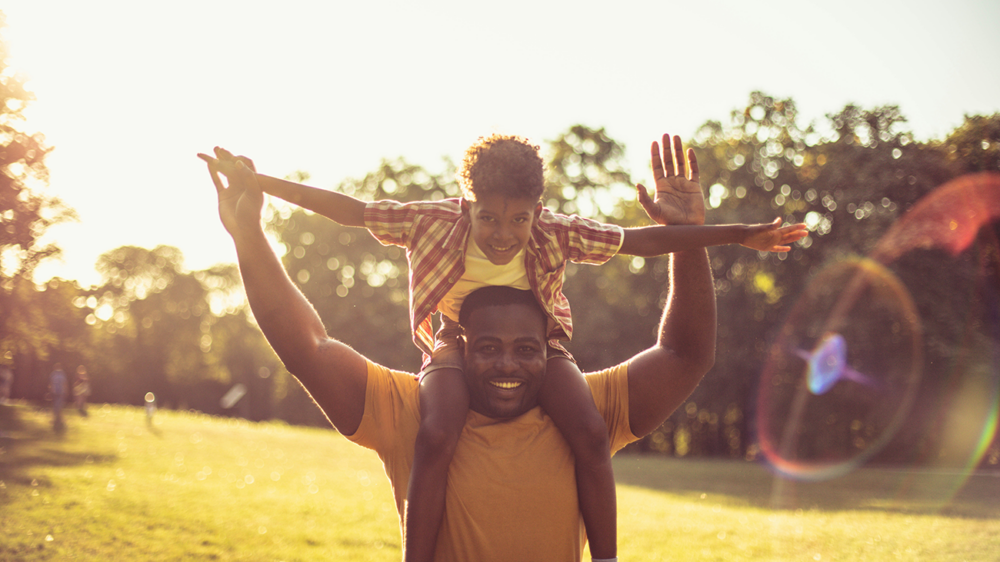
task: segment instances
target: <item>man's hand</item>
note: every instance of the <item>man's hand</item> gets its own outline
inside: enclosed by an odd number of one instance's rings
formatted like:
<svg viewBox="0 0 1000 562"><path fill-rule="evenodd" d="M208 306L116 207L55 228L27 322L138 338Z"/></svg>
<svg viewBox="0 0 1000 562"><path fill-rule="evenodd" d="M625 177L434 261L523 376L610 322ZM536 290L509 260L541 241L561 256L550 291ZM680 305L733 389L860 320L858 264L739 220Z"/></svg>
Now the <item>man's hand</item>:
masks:
<svg viewBox="0 0 1000 562"><path fill-rule="evenodd" d="M654 141L651 146L651 163L656 187L655 200L651 200L645 187L640 184L636 185L639 202L653 221L662 225L703 225L705 218L705 207L703 190L699 182L699 169L693 148L686 151L687 163L680 136L672 137L673 150L671 150L671 137L666 133L663 137L663 150L661 154L659 145Z"/></svg>
<svg viewBox="0 0 1000 562"><path fill-rule="evenodd" d="M790 252L790 244L807 236L808 232L805 224L799 223L781 227L781 218L777 218L770 224L750 225L746 239L740 244L746 247L760 251L779 252Z"/></svg>
<svg viewBox="0 0 1000 562"><path fill-rule="evenodd" d="M255 173L245 164L249 159L234 157L226 151L217 147L216 152L218 159L199 152L198 157L207 163L210 175L217 191L220 217L226 229L234 239L242 233L260 229L261 211L263 204L263 193L260 188ZM225 175L228 182L228 188L223 182L220 174Z"/></svg>

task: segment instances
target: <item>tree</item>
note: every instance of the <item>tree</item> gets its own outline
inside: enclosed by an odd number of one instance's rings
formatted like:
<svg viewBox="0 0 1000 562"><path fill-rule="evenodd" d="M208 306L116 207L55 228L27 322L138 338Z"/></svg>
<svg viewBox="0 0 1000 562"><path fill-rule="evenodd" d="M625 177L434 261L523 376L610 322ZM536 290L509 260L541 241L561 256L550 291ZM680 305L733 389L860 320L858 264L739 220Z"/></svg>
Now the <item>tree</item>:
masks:
<svg viewBox="0 0 1000 562"><path fill-rule="evenodd" d="M212 310L212 301L239 287L236 268L230 265L188 274L182 268L183 257L178 249L168 246L159 246L151 250L132 246L124 246L99 256L97 267L104 283L94 291L93 314L87 321L104 333L103 343L113 348L110 356L117 363L107 369L119 375L116 387L121 394L116 400L138 404L147 390L154 392L159 403L174 406L186 404L190 396L182 390L207 379L225 380L229 373L220 373L220 360L210 361L208 355L213 348L212 327L226 311L220 309L218 317Z"/></svg>
<svg viewBox="0 0 1000 562"><path fill-rule="evenodd" d="M23 111L34 98L24 87L24 82L7 64L6 46L0 40L0 363L20 353L43 359L47 356L47 343L51 340L40 320L39 311L32 308L33 272L39 263L58 254L60 250L55 244L42 244L41 238L50 226L74 218L74 213L59 200L43 191L48 178L44 160L52 148L45 146L42 134L29 134L23 130ZM4 25L3 16L0 12L0 30Z"/></svg>
<svg viewBox="0 0 1000 562"><path fill-rule="evenodd" d="M973 115L966 115L963 124L950 133L940 148L946 152L948 159L956 165L959 173L971 173L987 171L1000 172L1000 112L989 116Z"/></svg>
<svg viewBox="0 0 1000 562"><path fill-rule="evenodd" d="M324 217L299 209L270 209L268 218L269 228L287 249L283 261L292 278L314 306L331 333L336 333L347 343L374 361L415 371L420 367L421 353L411 342L408 312L408 269L404 249L393 246L383 246L363 229L343 227ZM448 163L443 174L433 174L424 169L401 160L382 162L377 170L360 179L347 179L336 190L366 200L390 198L402 201L437 199L458 195L459 189L454 177L454 167ZM305 181L307 176L299 173L296 181Z"/></svg>
<svg viewBox="0 0 1000 562"><path fill-rule="evenodd" d="M806 221L812 236L787 255L753 254L732 246L712 250L720 313L719 350L715 367L691 400L699 417L702 408L719 413L735 405L753 410L755 387L769 347L789 313L790 307L820 273L848 258L867 255L890 226L925 195L962 172L993 167L995 119L972 117L944 143L915 143L898 108L889 105L869 110L850 105L817 124L799 125L794 102L754 92L746 109L733 111L727 123L708 122L697 135L703 182L708 190L709 222L757 222L780 216L786 220ZM916 250L887 265L914 299L922 325L926 362L922 391L896 444L886 449L886 456L913 454L915 440L927 434L928 411L942 411L938 396L945 395L946 365L954 364L963 346L970 298L982 277L976 258L971 252L953 258L940 250ZM882 428L849 412L810 412L815 416L830 415L826 434L850 435L852 425L860 420L862 433L877 434ZM679 427L690 413L682 411L672 421ZM809 435L802 442L821 442L825 435ZM849 446L864 447L865 439L854 439ZM868 342L861 342L855 351L862 352Z"/></svg>

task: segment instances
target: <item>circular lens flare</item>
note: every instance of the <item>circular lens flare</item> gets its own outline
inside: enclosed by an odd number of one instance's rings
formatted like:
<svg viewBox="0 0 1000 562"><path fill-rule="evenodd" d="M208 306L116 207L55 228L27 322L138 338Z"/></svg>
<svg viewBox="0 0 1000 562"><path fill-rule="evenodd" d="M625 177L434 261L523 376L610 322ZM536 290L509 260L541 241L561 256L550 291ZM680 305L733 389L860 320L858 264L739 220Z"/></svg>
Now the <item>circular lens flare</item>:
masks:
<svg viewBox="0 0 1000 562"><path fill-rule="evenodd" d="M857 258L834 263L813 279L792 310L769 354L758 396L757 427L760 448L773 469L786 476L806 480L821 480L845 474L878 452L892 438L908 414L918 389L923 365L922 331L915 305L905 287L889 270L872 260Z"/></svg>

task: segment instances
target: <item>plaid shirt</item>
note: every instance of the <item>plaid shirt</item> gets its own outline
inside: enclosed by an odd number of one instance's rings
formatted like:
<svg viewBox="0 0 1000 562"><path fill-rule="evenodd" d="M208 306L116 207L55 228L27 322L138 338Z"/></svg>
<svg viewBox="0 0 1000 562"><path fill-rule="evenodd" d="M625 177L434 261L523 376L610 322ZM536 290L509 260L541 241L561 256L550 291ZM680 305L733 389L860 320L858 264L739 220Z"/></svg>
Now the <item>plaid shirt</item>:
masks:
<svg viewBox="0 0 1000 562"><path fill-rule="evenodd" d="M384 245L398 245L406 248L410 268L409 283L410 320L414 343L427 355L433 347L431 316L441 300L462 276L465 270L465 252L471 224L460 208L460 198L438 201L403 203L387 200L367 203L364 214L365 226ZM534 222L525 253L525 266L531 289L550 319L548 338L553 341L572 337L572 321L569 303L562 291L566 261L601 265L617 253L623 240L622 228L575 216L559 215L544 207L539 218Z"/></svg>

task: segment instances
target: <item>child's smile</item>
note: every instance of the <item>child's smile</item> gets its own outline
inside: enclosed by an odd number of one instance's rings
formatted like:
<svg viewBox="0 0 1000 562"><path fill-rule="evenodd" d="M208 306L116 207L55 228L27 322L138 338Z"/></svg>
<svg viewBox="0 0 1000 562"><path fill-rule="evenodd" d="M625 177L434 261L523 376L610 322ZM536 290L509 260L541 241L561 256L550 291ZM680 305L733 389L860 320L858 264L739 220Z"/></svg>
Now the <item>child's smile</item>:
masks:
<svg viewBox="0 0 1000 562"><path fill-rule="evenodd" d="M494 194L477 196L477 201L463 203L471 223L471 235L476 244L494 265L504 265L510 262L526 245L530 238L533 221L541 209L540 202L525 198L507 198Z"/></svg>

